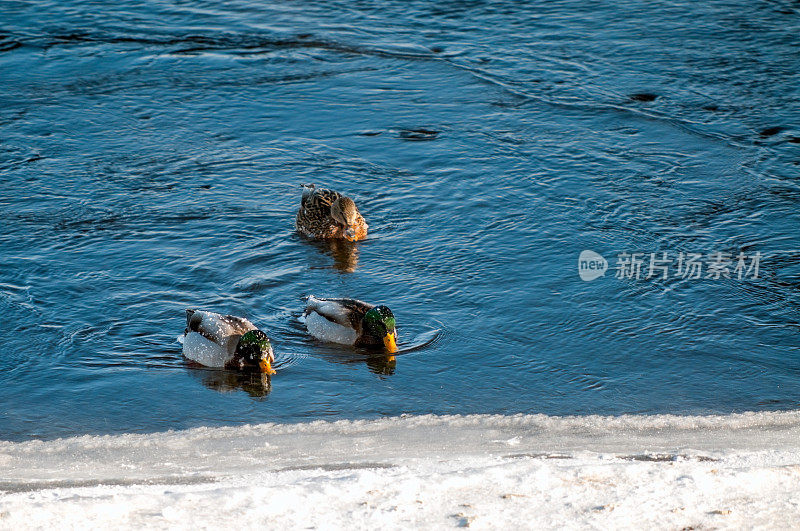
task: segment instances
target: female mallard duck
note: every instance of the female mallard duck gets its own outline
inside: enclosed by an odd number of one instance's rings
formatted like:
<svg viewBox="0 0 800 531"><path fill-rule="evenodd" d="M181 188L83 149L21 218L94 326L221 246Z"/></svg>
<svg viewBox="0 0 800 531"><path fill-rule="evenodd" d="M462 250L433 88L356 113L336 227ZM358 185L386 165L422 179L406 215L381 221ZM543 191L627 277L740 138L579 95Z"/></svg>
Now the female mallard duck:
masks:
<svg viewBox="0 0 800 531"><path fill-rule="evenodd" d="M314 184L303 185L301 204L296 217L296 229L309 237L324 239L334 238L355 241L366 238L368 226L358 210L353 200L335 191L327 189L316 189Z"/></svg>
<svg viewBox="0 0 800 531"><path fill-rule="evenodd" d="M186 358L205 366L245 371L258 371L268 374L275 374L272 365L274 358L273 350L268 336L262 331L258 329L247 319L230 315L223 315L211 312L187 309L186 314L187 324L183 338L183 354Z"/></svg>
<svg viewBox="0 0 800 531"><path fill-rule="evenodd" d="M382 348L390 352L397 352L396 339L397 335L395 317L389 308L383 305L377 306L353 299L344 298L328 299L309 296L303 317L309 333L319 339L330 342L369 348Z"/></svg>

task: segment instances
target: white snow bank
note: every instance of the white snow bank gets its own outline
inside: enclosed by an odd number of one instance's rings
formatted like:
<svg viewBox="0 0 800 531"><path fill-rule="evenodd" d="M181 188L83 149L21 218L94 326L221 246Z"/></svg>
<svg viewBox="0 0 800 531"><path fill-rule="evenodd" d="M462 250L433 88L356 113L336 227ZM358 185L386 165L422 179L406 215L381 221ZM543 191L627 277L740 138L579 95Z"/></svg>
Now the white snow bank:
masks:
<svg viewBox="0 0 800 531"><path fill-rule="evenodd" d="M789 528L800 524L800 411L693 417L665 416L579 417L556 418L539 415L493 416L426 416L282 425L269 424L228 428L205 428L145 435L87 436L43 442L0 443L0 528L60 527L75 528L117 526L167 528L225 527L260 528L393 528L415 526L441 528L468 525L475 528L608 527L620 528L749 527Z"/></svg>

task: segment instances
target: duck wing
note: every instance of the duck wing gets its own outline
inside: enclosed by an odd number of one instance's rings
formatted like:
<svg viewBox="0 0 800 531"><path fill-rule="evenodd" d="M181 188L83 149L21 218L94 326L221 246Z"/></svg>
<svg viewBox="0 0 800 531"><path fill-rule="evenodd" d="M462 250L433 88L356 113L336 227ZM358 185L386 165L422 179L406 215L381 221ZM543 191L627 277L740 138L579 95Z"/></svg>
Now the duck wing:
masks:
<svg viewBox="0 0 800 531"><path fill-rule="evenodd" d="M328 229L331 223L331 204L343 195L335 191L327 189L316 189L306 186L301 200L301 206L297 213L296 223L298 227L301 227L313 232L323 232Z"/></svg>
<svg viewBox="0 0 800 531"><path fill-rule="evenodd" d="M330 205L343 195L333 190L322 188L315 188L314 185L304 185L304 189L301 201L301 207L313 211L317 211L330 212Z"/></svg>
<svg viewBox="0 0 800 531"><path fill-rule="evenodd" d="M221 346L227 346L231 338L240 336L247 332L256 328L250 321L244 318L231 315L224 315L212 312L190 309L186 309L187 322L186 333L191 332L196 332L213 342Z"/></svg>
<svg viewBox="0 0 800 531"><path fill-rule="evenodd" d="M312 311L337 324L355 329L360 331L361 325L361 321L367 311L375 306L357 299L343 298L318 298L310 295L307 299L307 306L304 315L309 315Z"/></svg>

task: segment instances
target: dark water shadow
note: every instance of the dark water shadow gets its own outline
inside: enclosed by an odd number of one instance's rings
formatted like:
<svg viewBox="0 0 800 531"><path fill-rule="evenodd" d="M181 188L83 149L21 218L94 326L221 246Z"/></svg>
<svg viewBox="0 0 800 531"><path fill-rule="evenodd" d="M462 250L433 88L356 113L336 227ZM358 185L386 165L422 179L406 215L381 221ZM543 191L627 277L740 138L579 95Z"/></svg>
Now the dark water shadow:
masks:
<svg viewBox="0 0 800 531"><path fill-rule="evenodd" d="M638 454L632 455L619 456L619 459L629 461L652 462L669 462L686 461L709 462L715 462L719 460L710 456L700 455L676 454Z"/></svg>
<svg viewBox="0 0 800 531"><path fill-rule="evenodd" d="M313 470L332 471L355 470L386 469L396 468L397 465L388 463L372 462L355 463L353 462L344 462L340 463L314 464L291 466L281 468L280 471L298 471Z"/></svg>
<svg viewBox="0 0 800 531"><path fill-rule="evenodd" d="M168 486L196 485L217 482L217 478L208 476L194 477L184 477L164 476L164 477L124 479L110 478L100 479L76 480L10 481L0 482L0 492L8 494L23 493L54 489L81 488L119 486L126 487L144 485L159 485ZM364 468L371 464L367 463Z"/></svg>

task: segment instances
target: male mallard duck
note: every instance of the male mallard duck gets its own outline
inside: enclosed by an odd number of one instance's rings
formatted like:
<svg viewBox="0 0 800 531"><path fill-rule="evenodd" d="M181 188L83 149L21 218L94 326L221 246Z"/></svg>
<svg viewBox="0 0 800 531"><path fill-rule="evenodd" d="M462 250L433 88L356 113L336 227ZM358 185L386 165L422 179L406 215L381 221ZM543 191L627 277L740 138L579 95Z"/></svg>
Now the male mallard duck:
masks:
<svg viewBox="0 0 800 531"><path fill-rule="evenodd" d="M352 345L359 347L375 348L379 347L391 352L397 352L396 338L397 336L395 318L389 307L381 305L377 306L354 299L344 298L334 298L328 299L309 296L303 317L309 333L319 339L329 342Z"/></svg>
<svg viewBox="0 0 800 531"><path fill-rule="evenodd" d="M316 189L314 184L303 185L301 204L296 217L296 226L297 230L308 236L321 239L340 238L354 241L366 238L368 226L358 210L353 200L335 191L327 189Z"/></svg>
<svg viewBox="0 0 800 531"><path fill-rule="evenodd" d="M183 339L183 354L186 358L208 367L223 367L230 370L257 371L268 374L275 374L272 365L274 358L273 350L268 336L262 331L256 328L249 320L239 317L198 310L186 309L187 324Z"/></svg>

